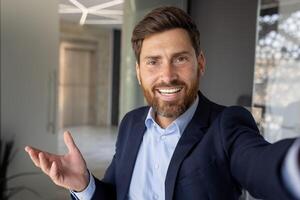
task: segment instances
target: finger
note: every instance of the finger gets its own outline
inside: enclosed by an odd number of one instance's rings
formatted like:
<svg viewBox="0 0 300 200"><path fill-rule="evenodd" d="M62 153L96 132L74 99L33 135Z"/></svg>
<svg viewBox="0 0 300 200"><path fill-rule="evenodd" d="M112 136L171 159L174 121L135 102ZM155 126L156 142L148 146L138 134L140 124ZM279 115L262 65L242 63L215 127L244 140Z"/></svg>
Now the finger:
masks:
<svg viewBox="0 0 300 200"><path fill-rule="evenodd" d="M48 153L50 152L43 151L39 149L29 146L26 146L25 149L26 152L31 152L37 155L41 152L43 152L46 156L50 156L54 154Z"/></svg>
<svg viewBox="0 0 300 200"><path fill-rule="evenodd" d="M36 151L32 148L27 146L26 148L25 146L25 150L29 155L31 159L36 167L40 167L40 165L38 155L39 152Z"/></svg>
<svg viewBox="0 0 300 200"><path fill-rule="evenodd" d="M30 152L32 152L37 154L42 151L36 148L34 148L30 146L26 146L25 149L25 151L29 153Z"/></svg>
<svg viewBox="0 0 300 200"><path fill-rule="evenodd" d="M29 152L29 155L31 159L36 167L40 167L40 162L38 157L37 154L35 154L31 152Z"/></svg>
<svg viewBox="0 0 300 200"><path fill-rule="evenodd" d="M25 146L24 150L27 152L28 152L33 148L29 146Z"/></svg>
<svg viewBox="0 0 300 200"><path fill-rule="evenodd" d="M70 152L77 151L78 149L72 137L70 132L69 131L65 131L67 132L64 132L64 141L69 151Z"/></svg>
<svg viewBox="0 0 300 200"><path fill-rule="evenodd" d="M49 175L50 168L50 164L49 160L48 160L43 152L41 152L38 154L40 165L40 167L45 174Z"/></svg>
<svg viewBox="0 0 300 200"><path fill-rule="evenodd" d="M59 174L58 173L58 169L57 165L55 161L53 161L51 165L51 167L49 173L50 178L54 181L55 184L58 184L58 178Z"/></svg>

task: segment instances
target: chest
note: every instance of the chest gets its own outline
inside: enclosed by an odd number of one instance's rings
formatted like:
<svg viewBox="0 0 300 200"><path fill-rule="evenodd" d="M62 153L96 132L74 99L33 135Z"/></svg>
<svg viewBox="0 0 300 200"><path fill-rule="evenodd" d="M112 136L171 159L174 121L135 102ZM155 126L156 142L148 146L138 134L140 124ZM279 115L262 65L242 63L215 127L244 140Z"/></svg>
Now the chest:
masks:
<svg viewBox="0 0 300 200"><path fill-rule="evenodd" d="M157 132L146 131L144 135L136 158L135 165L133 171L128 194L129 199L164 199L165 195L165 182L167 171L170 161L180 137L180 134L176 132Z"/></svg>
<svg viewBox="0 0 300 200"><path fill-rule="evenodd" d="M178 170L175 185L173 192L173 199L203 200L210 199L217 200L221 199L226 200L233 200L238 199L241 194L241 189L232 176L230 172L230 164L223 151L220 141L215 139L214 135L212 135L217 133L208 131L204 137L190 151L183 160Z"/></svg>

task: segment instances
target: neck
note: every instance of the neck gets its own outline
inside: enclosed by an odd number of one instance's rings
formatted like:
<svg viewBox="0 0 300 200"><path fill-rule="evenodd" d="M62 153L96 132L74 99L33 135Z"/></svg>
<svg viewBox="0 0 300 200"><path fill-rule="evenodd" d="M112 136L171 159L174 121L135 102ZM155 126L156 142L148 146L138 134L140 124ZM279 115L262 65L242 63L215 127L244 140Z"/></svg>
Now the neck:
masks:
<svg viewBox="0 0 300 200"><path fill-rule="evenodd" d="M167 117L157 114L159 113L154 112L154 118L156 122L160 127L165 128L169 126L173 121L175 121L178 116L176 117ZM191 106L190 104L187 110L189 109L195 101L197 97L197 95L196 95L191 104ZM186 111L186 110L184 111L185 113Z"/></svg>
<svg viewBox="0 0 300 200"><path fill-rule="evenodd" d="M176 118L170 118L166 117L156 114L155 115L155 120L158 125L163 128L165 128L169 126Z"/></svg>

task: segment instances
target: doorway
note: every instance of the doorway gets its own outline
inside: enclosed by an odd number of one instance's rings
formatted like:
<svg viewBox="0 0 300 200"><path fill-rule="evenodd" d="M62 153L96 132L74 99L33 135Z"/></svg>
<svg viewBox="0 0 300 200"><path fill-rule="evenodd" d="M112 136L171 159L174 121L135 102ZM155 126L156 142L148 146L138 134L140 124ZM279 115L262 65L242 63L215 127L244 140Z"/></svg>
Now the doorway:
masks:
<svg viewBox="0 0 300 200"><path fill-rule="evenodd" d="M59 128L90 125L95 125L96 111L95 107L96 101L96 76L97 62L96 57L97 45L92 43L74 42L62 42L60 46L60 67L59 72L58 93L59 91L58 100Z"/></svg>

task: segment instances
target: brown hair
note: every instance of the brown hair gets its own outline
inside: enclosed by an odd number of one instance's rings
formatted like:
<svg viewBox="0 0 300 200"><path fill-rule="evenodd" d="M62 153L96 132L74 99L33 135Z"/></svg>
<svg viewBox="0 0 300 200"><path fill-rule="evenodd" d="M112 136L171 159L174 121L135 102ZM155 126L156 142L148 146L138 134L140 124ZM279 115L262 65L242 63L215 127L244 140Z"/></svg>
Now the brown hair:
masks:
<svg viewBox="0 0 300 200"><path fill-rule="evenodd" d="M140 55L143 41L146 37L151 35L157 33L176 28L180 28L185 29L188 33L192 43L194 49L197 56L199 55L200 51L200 34L198 30L196 25L188 14L182 10L176 7L168 6L163 6L165 7L160 7L153 10L144 17L135 27L133 31L131 41L132 45L138 64L140 60Z"/></svg>

